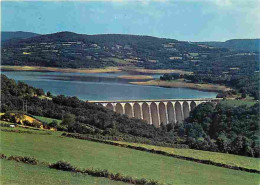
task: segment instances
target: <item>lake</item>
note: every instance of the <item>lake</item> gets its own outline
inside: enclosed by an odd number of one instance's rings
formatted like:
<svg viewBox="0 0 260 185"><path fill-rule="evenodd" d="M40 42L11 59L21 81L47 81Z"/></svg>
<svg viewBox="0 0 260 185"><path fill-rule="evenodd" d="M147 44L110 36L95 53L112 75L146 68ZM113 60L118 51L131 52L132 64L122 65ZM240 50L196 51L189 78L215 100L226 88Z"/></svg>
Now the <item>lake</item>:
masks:
<svg viewBox="0 0 260 185"><path fill-rule="evenodd" d="M140 80L129 80L117 78L118 76L125 75L130 75L126 72L106 73L73 73L51 72L43 72L21 71L2 71L1 73L6 75L7 77L25 82L30 85L38 88L42 88L45 92L49 91L55 95L61 94L69 96L75 96L83 100L95 100L99 101L106 100L130 100L153 99L174 99L197 98L215 98L218 92L208 92L185 88L168 88L152 86L145 86L129 84L130 81L142 81ZM156 74L157 75L151 75L154 79L159 78L160 75Z"/></svg>

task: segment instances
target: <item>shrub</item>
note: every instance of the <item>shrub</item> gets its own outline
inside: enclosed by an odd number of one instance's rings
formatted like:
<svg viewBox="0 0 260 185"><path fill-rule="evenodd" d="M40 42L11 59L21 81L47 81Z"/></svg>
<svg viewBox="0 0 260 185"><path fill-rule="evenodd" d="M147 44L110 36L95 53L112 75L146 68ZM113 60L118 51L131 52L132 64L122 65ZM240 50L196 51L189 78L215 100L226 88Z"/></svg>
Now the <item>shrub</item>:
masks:
<svg viewBox="0 0 260 185"><path fill-rule="evenodd" d="M28 157L16 156L11 156L7 158L9 159L7 160L13 160L18 162L22 162L28 164L36 165L39 164L39 161L32 157Z"/></svg>
<svg viewBox="0 0 260 185"><path fill-rule="evenodd" d="M50 168L52 168L65 171L74 171L77 169L74 167L69 163L65 161L59 161L55 163L49 165Z"/></svg>
<svg viewBox="0 0 260 185"><path fill-rule="evenodd" d="M7 158L4 154L0 154L0 159L6 159Z"/></svg>

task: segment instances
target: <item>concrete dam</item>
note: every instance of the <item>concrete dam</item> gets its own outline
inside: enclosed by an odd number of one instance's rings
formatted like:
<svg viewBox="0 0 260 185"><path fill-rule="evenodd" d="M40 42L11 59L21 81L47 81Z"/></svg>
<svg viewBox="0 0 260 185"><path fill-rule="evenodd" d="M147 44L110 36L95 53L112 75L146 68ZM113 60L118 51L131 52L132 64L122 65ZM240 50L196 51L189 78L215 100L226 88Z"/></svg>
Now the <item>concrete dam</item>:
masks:
<svg viewBox="0 0 260 185"><path fill-rule="evenodd" d="M206 99L176 99L154 100L127 100L105 101L90 101L88 102L101 105L120 114L124 114L131 118L132 117L144 120L149 124L153 124L156 127L160 127L161 124L165 125L169 123L173 123L176 124L181 123L189 116L190 112L197 106L202 103L207 102L214 102L216 103L220 100L217 98L210 98Z"/></svg>

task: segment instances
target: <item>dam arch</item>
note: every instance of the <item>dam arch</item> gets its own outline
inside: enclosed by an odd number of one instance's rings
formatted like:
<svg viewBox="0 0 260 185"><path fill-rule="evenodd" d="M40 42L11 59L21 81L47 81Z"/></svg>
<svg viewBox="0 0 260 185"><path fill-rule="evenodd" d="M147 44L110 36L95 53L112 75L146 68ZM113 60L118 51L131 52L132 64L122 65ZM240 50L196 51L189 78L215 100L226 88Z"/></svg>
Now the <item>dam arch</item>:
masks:
<svg viewBox="0 0 260 185"><path fill-rule="evenodd" d="M160 125L158 111L157 104L153 102L152 102L150 106L151 110L151 114L152 122L153 125L158 128Z"/></svg>
<svg viewBox="0 0 260 185"><path fill-rule="evenodd" d="M194 101L191 101L190 105L191 111L193 111L197 105L196 104Z"/></svg>
<svg viewBox="0 0 260 185"><path fill-rule="evenodd" d="M120 114L123 114L124 113L123 109L124 111L123 106L119 103L117 103L115 107L115 111Z"/></svg>
<svg viewBox="0 0 260 185"><path fill-rule="evenodd" d="M190 108L189 107L189 103L186 101L184 101L183 104L183 118L184 120L189 117Z"/></svg>
<svg viewBox="0 0 260 185"><path fill-rule="evenodd" d="M176 123L176 119L174 106L172 102L168 102L167 105L168 119L168 123Z"/></svg>
<svg viewBox="0 0 260 185"><path fill-rule="evenodd" d="M151 112L150 114L150 108L148 104L147 103L143 103L142 105L143 119L149 124L151 124L151 114L150 116Z"/></svg>
<svg viewBox="0 0 260 185"><path fill-rule="evenodd" d="M180 124L183 120L182 107L179 101L178 100L175 104L175 108L176 122L178 124Z"/></svg>
<svg viewBox="0 0 260 185"><path fill-rule="evenodd" d="M133 110L134 108L134 117L140 119L142 119L141 107L139 103L134 103Z"/></svg>
<svg viewBox="0 0 260 185"><path fill-rule="evenodd" d="M166 107L164 102L160 102L159 105L159 110L160 122L160 126L161 124L166 125L167 123L167 112Z"/></svg>
<svg viewBox="0 0 260 185"><path fill-rule="evenodd" d="M113 107L112 103L108 103L106 106L106 108L107 108L113 111L114 109L114 105Z"/></svg>
<svg viewBox="0 0 260 185"><path fill-rule="evenodd" d="M133 113L133 109L130 103L126 103L125 106L125 114L129 117L133 117L134 116Z"/></svg>

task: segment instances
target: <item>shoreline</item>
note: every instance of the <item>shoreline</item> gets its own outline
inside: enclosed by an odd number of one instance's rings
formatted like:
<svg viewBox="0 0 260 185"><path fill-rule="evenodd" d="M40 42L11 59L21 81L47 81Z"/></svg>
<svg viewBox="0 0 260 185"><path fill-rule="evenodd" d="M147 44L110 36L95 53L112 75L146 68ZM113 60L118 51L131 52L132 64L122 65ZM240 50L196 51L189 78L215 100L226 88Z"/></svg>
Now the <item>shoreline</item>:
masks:
<svg viewBox="0 0 260 185"><path fill-rule="evenodd" d="M123 76L119 76L116 78L131 80L148 80L155 79L151 76L147 75L121 75Z"/></svg>
<svg viewBox="0 0 260 185"><path fill-rule="evenodd" d="M80 68L76 69L70 68L66 68L50 67L32 66L1 66L1 71L30 71L47 72L58 72L71 73L75 72L80 73L106 73L117 72L121 72L122 70L117 67L99 68Z"/></svg>
<svg viewBox="0 0 260 185"><path fill-rule="evenodd" d="M172 73L187 74L191 74L194 72L180 70L178 69L152 69L136 68L138 67L134 68L129 68L125 67L127 68L119 68L123 70L121 71L135 72L139 73L152 74L164 74L168 73L166 74Z"/></svg>
<svg viewBox="0 0 260 185"><path fill-rule="evenodd" d="M155 86L169 88L187 88L204 91L217 92L221 92L230 90L231 89L227 87L222 85L212 84L201 84L187 83L183 81L169 81L153 80L149 80L151 81L141 82L128 82L131 84L138 85Z"/></svg>
<svg viewBox="0 0 260 185"><path fill-rule="evenodd" d="M116 67L98 68L76 68L78 69L70 68L48 67L38 66L15 66L1 65L1 70L6 71L30 71L49 72L63 72L67 73L71 72L88 73L101 73L120 72L124 71L129 72L141 73L140 74L140 76L147 74L160 74L171 73L188 74L192 74L192 72L185 71L176 69L147 69L141 68L135 67L137 68L120 67Z"/></svg>

